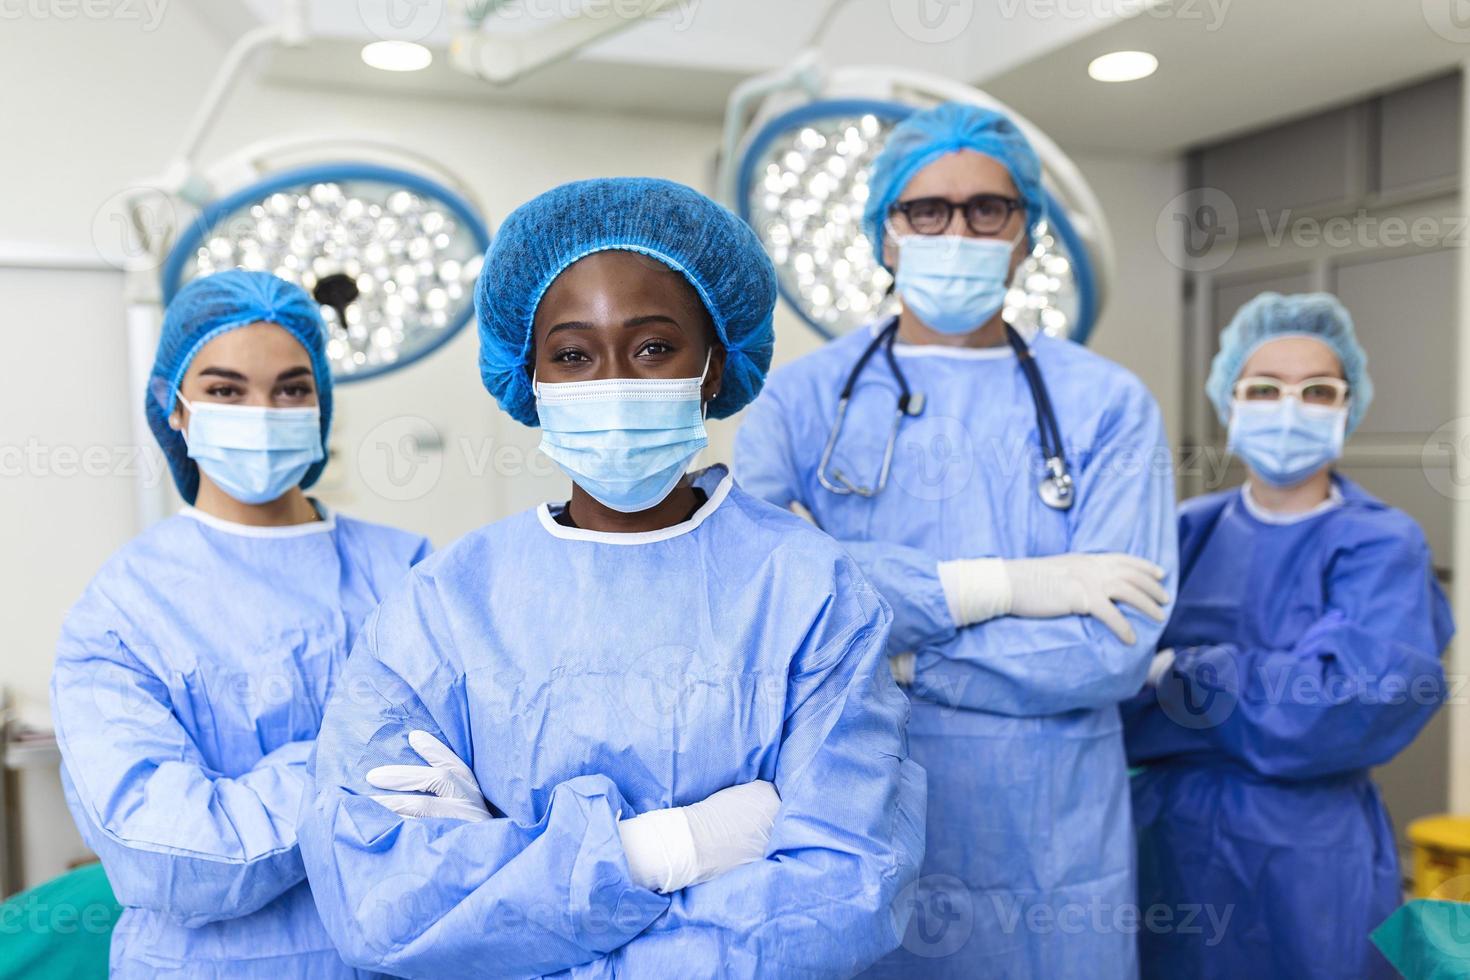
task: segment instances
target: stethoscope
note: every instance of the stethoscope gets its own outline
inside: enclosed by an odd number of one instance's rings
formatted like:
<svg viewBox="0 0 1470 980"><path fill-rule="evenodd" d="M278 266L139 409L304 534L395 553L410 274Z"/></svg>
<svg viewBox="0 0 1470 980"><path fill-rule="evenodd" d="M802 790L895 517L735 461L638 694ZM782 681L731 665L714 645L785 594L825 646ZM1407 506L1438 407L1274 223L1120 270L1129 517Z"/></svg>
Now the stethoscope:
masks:
<svg viewBox="0 0 1470 980"><path fill-rule="evenodd" d="M841 495L854 494L869 498L881 493L886 486L903 418L921 415L924 405L924 395L912 391L893 351L898 334L899 320L895 315L878 332L853 367L840 393L833 425L819 464L818 480L827 491ZM880 348L883 352L900 390L893 422L887 441L876 483L871 486L856 485L839 470L828 470L831 458L841 434L854 389L868 363ZM1061 434L1047 388L1029 346L1010 325L1006 324L1006 339L1015 352L1031 393L1036 413L1040 445L1047 473L1038 487L1039 496L1046 505L1057 510L1070 509L1075 497L1075 488L1062 444Z"/></svg>

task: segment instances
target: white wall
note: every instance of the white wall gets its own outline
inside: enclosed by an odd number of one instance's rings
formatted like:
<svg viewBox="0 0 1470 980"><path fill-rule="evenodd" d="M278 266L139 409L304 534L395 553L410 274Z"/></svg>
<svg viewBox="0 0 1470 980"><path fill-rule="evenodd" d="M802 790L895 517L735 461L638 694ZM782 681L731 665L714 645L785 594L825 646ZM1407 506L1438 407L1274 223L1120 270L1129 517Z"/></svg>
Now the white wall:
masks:
<svg viewBox="0 0 1470 980"><path fill-rule="evenodd" d="M1182 392L1180 379L1183 333L1182 274L1157 242L1156 222L1172 198L1184 191L1184 161L1176 157L1160 158L1082 151L1072 157L1100 199L1111 226L1117 259L1117 275L1114 289L1089 346L1128 367L1149 387L1159 401L1171 440L1180 439L1183 397L1202 398L1202 392Z"/></svg>

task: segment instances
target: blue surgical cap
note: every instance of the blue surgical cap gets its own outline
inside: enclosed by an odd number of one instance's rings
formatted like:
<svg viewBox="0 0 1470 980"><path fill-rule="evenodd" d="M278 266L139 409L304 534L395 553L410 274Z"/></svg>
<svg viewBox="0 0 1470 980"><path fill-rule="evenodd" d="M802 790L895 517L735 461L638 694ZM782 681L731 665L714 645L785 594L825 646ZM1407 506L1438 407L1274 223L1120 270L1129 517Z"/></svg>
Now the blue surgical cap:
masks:
<svg viewBox="0 0 1470 980"><path fill-rule="evenodd" d="M184 436L167 422L175 407L179 387L194 357L205 344L225 332L258 322L276 323L300 342L309 355L317 390L322 443L325 451L332 414L332 378L325 351L325 329L318 305L303 289L266 272L235 269L196 279L180 290L167 307L145 401L146 418L168 462L177 489L186 502L194 504L199 484L198 465L188 457ZM315 483L325 466L325 457L307 470L299 486L306 488Z"/></svg>
<svg viewBox="0 0 1470 980"><path fill-rule="evenodd" d="M964 103L948 102L911 115L894 128L873 165L864 215L865 229L880 263L884 262L884 225L890 210L912 178L925 167L947 154L971 150L995 159L1007 168L1026 211L1026 227L1032 229L1047 216L1042 186L1040 161L1027 139L1009 118L995 111Z"/></svg>
<svg viewBox="0 0 1470 980"><path fill-rule="evenodd" d="M1367 355L1357 339L1350 314L1334 296L1324 293L1284 295L1265 291L1242 306L1221 334L1219 351L1213 361L1206 389L1222 423L1228 423L1234 387L1248 358L1265 343L1284 337L1309 337L1325 343L1337 355L1350 390L1348 433L1355 429L1372 401L1373 386L1367 371Z"/></svg>
<svg viewBox="0 0 1470 980"><path fill-rule="evenodd" d="M723 419L755 399L769 369L774 346L773 313L777 294L774 269L751 229L731 212L687 186L655 178L606 178L570 183L546 192L510 213L487 253L474 296L480 341L480 367L483 384L508 414L528 427L538 425L531 380L534 315L545 292L562 272L581 258L600 251L627 250L650 256L682 274L698 293L708 311L726 355L721 391L708 408L710 416Z"/></svg>

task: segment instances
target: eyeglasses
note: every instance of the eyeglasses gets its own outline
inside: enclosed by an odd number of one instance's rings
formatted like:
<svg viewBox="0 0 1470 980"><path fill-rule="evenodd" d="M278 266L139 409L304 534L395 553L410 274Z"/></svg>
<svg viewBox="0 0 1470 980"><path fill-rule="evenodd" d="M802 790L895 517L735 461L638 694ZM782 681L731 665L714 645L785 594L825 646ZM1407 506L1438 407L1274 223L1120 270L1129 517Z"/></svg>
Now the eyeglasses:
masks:
<svg viewBox="0 0 1470 980"><path fill-rule="evenodd" d="M1295 397L1300 403L1336 408L1345 404L1348 400L1349 384L1340 378L1328 377L1310 378L1295 384L1289 384L1275 378L1263 376L1243 377L1235 383L1233 394L1236 400L1252 402L1277 401L1285 397Z"/></svg>
<svg viewBox="0 0 1470 980"><path fill-rule="evenodd" d="M1022 201L1002 195L986 193L976 195L966 200L954 201L940 197L928 197L896 202L890 210L890 214L901 214L913 230L920 235L940 235L948 229L956 209L963 209L966 223L972 233L982 236L996 236L1003 230L1013 213L1022 209Z"/></svg>

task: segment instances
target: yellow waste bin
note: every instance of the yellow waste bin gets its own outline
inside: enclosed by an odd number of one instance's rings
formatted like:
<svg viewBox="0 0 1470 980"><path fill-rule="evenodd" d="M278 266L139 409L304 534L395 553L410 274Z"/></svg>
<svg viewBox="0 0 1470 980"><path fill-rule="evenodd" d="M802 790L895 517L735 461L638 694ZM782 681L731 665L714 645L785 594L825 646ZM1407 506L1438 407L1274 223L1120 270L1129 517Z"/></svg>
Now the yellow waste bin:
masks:
<svg viewBox="0 0 1470 980"><path fill-rule="evenodd" d="M1438 815L1415 820L1407 829L1407 837L1413 845L1413 897L1470 902L1470 816Z"/></svg>

